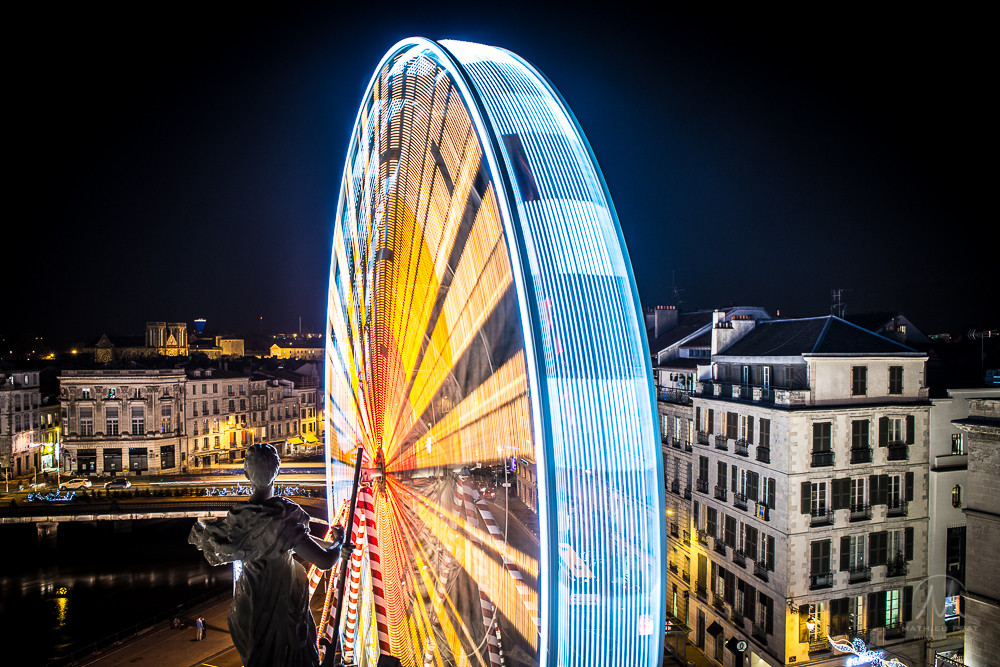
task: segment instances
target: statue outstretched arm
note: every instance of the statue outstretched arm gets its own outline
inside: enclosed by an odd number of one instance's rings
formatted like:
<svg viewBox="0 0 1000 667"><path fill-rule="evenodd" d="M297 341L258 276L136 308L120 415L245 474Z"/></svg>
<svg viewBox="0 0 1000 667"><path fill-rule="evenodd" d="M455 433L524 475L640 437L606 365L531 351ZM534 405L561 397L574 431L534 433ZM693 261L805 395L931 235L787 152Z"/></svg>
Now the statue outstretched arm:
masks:
<svg viewBox="0 0 1000 667"><path fill-rule="evenodd" d="M293 547L294 551L305 560L324 570L330 569L341 555L343 540L343 533L342 528L332 543L317 540L307 533L302 535Z"/></svg>

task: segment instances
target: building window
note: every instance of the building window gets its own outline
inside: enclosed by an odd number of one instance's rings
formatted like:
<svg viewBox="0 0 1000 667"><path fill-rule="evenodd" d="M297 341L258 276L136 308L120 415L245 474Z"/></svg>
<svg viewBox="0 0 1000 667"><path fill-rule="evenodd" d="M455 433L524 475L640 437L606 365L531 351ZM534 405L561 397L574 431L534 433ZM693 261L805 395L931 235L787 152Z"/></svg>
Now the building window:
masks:
<svg viewBox="0 0 1000 667"><path fill-rule="evenodd" d="M117 406L111 406L106 408L105 412L106 430L107 435L119 435L119 411Z"/></svg>
<svg viewBox="0 0 1000 667"><path fill-rule="evenodd" d="M961 493L961 489L960 485L956 484L952 490L952 503L953 507L958 508L962 508Z"/></svg>
<svg viewBox="0 0 1000 667"><path fill-rule="evenodd" d="M726 414L726 438L734 440L738 438L738 428L737 424L738 420L738 416L736 413L728 412Z"/></svg>
<svg viewBox="0 0 1000 667"><path fill-rule="evenodd" d="M213 437L213 447L215 448L219 448L220 442L220 437L217 435Z"/></svg>
<svg viewBox="0 0 1000 667"><path fill-rule="evenodd" d="M79 408L80 428L80 436L92 436L94 432L93 415L93 408L89 406Z"/></svg>
<svg viewBox="0 0 1000 667"><path fill-rule="evenodd" d="M887 424L887 435L889 443L899 443L903 442L902 418L889 418Z"/></svg>
<svg viewBox="0 0 1000 667"><path fill-rule="evenodd" d="M852 396L863 396L867 394L867 366L852 366Z"/></svg>
<svg viewBox="0 0 1000 667"><path fill-rule="evenodd" d="M951 453L954 455L965 455L963 438L962 434L957 433L951 435Z"/></svg>
<svg viewBox="0 0 1000 667"><path fill-rule="evenodd" d="M175 467L175 445L169 445L160 447L160 460L161 462L160 467L166 469Z"/></svg>
<svg viewBox="0 0 1000 667"><path fill-rule="evenodd" d="M832 447L832 423L828 422L813 423L812 462L812 466L832 466L834 462Z"/></svg>
<svg viewBox="0 0 1000 667"><path fill-rule="evenodd" d="M831 540L819 540L811 543L810 576L811 574L810 588L825 588L832 585L832 574L830 564ZM817 622L819 618L817 615Z"/></svg>
<svg viewBox="0 0 1000 667"><path fill-rule="evenodd" d="M144 416L144 410L142 406L131 406L131 433L134 435L145 435Z"/></svg>
<svg viewBox="0 0 1000 667"><path fill-rule="evenodd" d="M866 542L865 535L858 535L848 537L848 565L851 571L855 571L864 568L867 554L866 549Z"/></svg>
<svg viewBox="0 0 1000 667"><path fill-rule="evenodd" d="M867 450L870 444L870 424L869 420L854 420L852 423L852 448L856 450Z"/></svg>
<svg viewBox="0 0 1000 667"><path fill-rule="evenodd" d="M172 415L171 413L172 409L170 404L161 406L161 422L160 433L166 433L172 430ZM195 421L195 428L197 424Z"/></svg>
<svg viewBox="0 0 1000 667"><path fill-rule="evenodd" d="M92 398L91 389L89 388L82 388L81 391L81 398L84 399L90 399Z"/></svg>
<svg viewBox="0 0 1000 667"><path fill-rule="evenodd" d="M857 512L865 509L865 479L863 478L851 478L850 494L851 512Z"/></svg>
<svg viewBox="0 0 1000 667"><path fill-rule="evenodd" d="M885 628L898 628L901 624L901 589L886 590L885 619Z"/></svg>
<svg viewBox="0 0 1000 667"><path fill-rule="evenodd" d="M903 394L903 366L889 366L889 394Z"/></svg>
<svg viewBox="0 0 1000 667"><path fill-rule="evenodd" d="M810 512L813 517L817 517L824 516L827 512L827 482L810 483L811 490L810 497Z"/></svg>

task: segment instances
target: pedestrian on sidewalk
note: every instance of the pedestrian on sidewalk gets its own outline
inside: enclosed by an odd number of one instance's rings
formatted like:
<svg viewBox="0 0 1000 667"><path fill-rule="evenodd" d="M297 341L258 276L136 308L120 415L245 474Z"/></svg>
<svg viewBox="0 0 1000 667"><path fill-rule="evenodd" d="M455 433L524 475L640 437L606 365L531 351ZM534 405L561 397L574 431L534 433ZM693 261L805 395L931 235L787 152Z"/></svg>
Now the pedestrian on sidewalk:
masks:
<svg viewBox="0 0 1000 667"><path fill-rule="evenodd" d="M203 620L200 616L196 621L196 640L200 642L203 638L204 630Z"/></svg>
<svg viewBox="0 0 1000 667"><path fill-rule="evenodd" d="M207 623L204 617L199 617L199 621L201 625L201 637L203 641L205 637L207 629Z"/></svg>

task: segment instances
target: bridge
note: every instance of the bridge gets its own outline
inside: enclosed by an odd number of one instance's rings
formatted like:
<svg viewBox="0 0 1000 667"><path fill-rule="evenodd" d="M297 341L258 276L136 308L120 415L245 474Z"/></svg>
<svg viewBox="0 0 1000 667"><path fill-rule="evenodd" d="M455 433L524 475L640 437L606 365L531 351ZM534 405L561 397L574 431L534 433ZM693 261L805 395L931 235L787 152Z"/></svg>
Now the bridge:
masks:
<svg viewBox="0 0 1000 667"><path fill-rule="evenodd" d="M235 498L231 500L197 500L191 501L171 500L142 502L94 501L57 503L43 502L19 504L15 507L7 506L0 507L0 524L47 522L156 519L165 518L205 518L225 516L235 503L241 501Z"/></svg>

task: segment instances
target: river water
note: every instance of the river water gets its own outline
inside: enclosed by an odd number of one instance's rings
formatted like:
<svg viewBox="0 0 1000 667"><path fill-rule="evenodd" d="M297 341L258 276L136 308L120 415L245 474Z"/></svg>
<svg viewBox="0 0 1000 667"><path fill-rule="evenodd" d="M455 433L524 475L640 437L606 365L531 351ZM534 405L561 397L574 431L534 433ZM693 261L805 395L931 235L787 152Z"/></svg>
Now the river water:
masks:
<svg viewBox="0 0 1000 667"><path fill-rule="evenodd" d="M21 657L17 664L46 664L157 615L172 614L178 606L207 595L232 589L232 567L209 567L200 552L186 542L193 519L131 521L127 522L60 522L55 540L40 540L35 524L0 525L0 627L6 640L3 655Z"/></svg>

